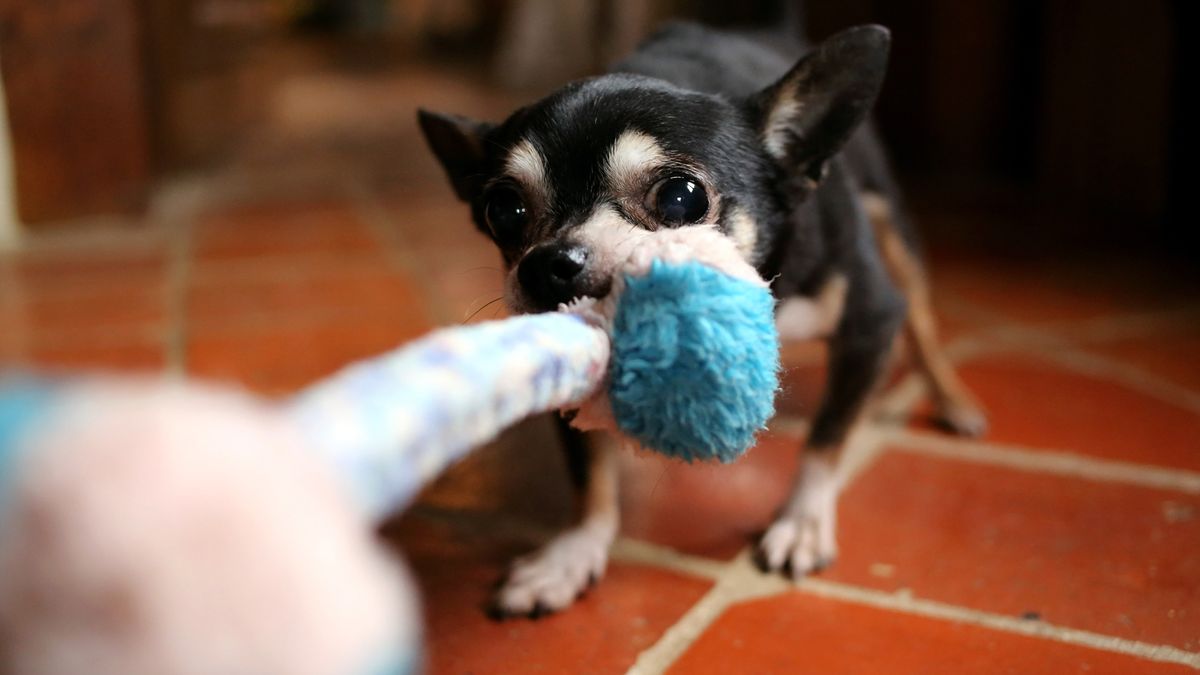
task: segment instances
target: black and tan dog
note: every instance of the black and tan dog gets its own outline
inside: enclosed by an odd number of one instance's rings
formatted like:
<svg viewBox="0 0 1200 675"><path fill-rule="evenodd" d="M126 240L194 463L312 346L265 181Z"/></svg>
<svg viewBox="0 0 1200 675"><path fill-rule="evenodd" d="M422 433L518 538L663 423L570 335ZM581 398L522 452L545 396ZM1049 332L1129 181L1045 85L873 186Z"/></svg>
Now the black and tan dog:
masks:
<svg viewBox="0 0 1200 675"><path fill-rule="evenodd" d="M421 111L420 124L461 200L469 203L476 225L498 245L507 269L506 300L518 312L546 311L577 297L607 294L614 265L649 230L715 223L771 283L779 302L778 319L782 338L828 338L830 358L825 396L814 416L794 492L760 542L761 559L768 568L803 575L828 565L836 555L835 526L838 454L884 371L897 336L904 328L933 395L940 420L958 433L980 434L986 419L942 355L936 342L929 292L911 229L881 147L866 121L884 78L890 43L889 31L877 26L856 27L832 37L805 55L802 44L781 45L689 24L667 26L607 75L572 83L496 125ZM516 561L495 602L505 614L539 613L564 608L604 569L617 526L615 461L609 449L579 450L581 440L568 434L568 446L586 454L582 521L534 554Z"/></svg>

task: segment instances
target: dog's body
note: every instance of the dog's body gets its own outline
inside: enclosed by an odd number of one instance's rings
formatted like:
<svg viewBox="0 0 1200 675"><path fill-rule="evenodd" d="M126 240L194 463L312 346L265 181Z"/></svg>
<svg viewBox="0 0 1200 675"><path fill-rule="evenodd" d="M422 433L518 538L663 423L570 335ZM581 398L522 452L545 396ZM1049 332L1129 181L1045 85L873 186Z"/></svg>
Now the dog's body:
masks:
<svg viewBox="0 0 1200 675"><path fill-rule="evenodd" d="M960 433L980 434L985 420L938 350L927 289L910 227L879 143L865 121L883 79L890 36L883 28L861 27L836 35L797 63L803 45L773 36L758 40L688 24L675 24L664 29L608 75L571 84L496 126L422 112L421 125L461 199L470 203L477 225L499 245L508 269L507 300L517 311L545 311L577 296L607 294L613 266L645 230L714 223L769 280L780 303L778 319L783 338L828 338L831 361L825 395L808 435L802 469L793 494L759 547L766 567L801 575L820 569L835 557L836 466L840 450L889 361L895 339L905 324L919 365L926 374L942 421ZM615 463L610 450L591 449L583 476L584 516L580 525L516 564L496 600L502 613L534 613L566 607L602 571L617 527ZM567 432L567 447L580 455L580 436Z"/></svg>

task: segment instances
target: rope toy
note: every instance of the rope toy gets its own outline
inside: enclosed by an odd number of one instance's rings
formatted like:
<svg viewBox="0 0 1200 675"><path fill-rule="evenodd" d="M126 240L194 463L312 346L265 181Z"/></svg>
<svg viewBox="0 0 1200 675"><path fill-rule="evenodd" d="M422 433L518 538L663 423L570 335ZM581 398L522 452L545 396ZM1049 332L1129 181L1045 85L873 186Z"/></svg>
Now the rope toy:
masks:
<svg viewBox="0 0 1200 675"><path fill-rule="evenodd" d="M0 671L178 675L230 672L299 675L394 675L417 671L422 664L419 610L412 582L401 564L373 538L372 525L405 507L420 488L451 464L519 419L548 410L573 410L576 427L613 429L630 444L682 459L732 461L752 445L772 413L778 382L779 350L769 289L726 238L707 226L646 233L636 242L606 299L577 301L559 311L439 331L387 355L356 364L280 403L209 385L134 378L0 378Z"/></svg>

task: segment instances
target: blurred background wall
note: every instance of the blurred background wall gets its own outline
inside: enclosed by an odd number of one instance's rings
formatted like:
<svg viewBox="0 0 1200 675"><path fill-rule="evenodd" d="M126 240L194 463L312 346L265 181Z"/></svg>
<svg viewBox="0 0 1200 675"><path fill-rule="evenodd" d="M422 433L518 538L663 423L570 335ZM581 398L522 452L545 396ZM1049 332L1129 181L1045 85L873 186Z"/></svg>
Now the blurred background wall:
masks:
<svg viewBox="0 0 1200 675"><path fill-rule="evenodd" d="M532 97L569 78L599 71L667 17L690 17L721 25L750 26L779 23L790 9L786 0L506 0L0 0L0 62L5 84L20 219L33 229L97 213L140 214L156 186L176 175L216 168L246 150L248 137L277 111L281 97L293 101L289 119L322 129L322 119L364 117L358 132L386 142L411 143L411 110L451 80ZM918 199L962 200L1015 215L1003 239L1048 246L1082 244L1133 245L1192 254L1198 250L1183 177L1191 130L1182 29L1190 3L1165 0L810 0L803 4L807 31L814 40L854 23L879 22L894 29L894 63L877 114L902 174ZM416 86L404 92L405 105L356 111L335 79L312 80L312 72L348 74L358 84L376 74L415 67L429 73L429 93ZM384 111L395 113L390 124L379 121Z"/></svg>

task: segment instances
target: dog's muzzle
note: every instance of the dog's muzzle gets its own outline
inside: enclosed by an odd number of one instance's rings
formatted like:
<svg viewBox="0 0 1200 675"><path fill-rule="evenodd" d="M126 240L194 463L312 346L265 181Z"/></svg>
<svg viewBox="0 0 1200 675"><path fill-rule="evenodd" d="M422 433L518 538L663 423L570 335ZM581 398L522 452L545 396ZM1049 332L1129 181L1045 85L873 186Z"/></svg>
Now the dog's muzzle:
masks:
<svg viewBox="0 0 1200 675"><path fill-rule="evenodd" d="M565 242L541 245L528 252L519 263L517 277L523 295L534 311L548 311L556 309L559 305L580 297L604 297L612 284L608 277L599 278L589 266L590 254L588 248L579 244Z"/></svg>

